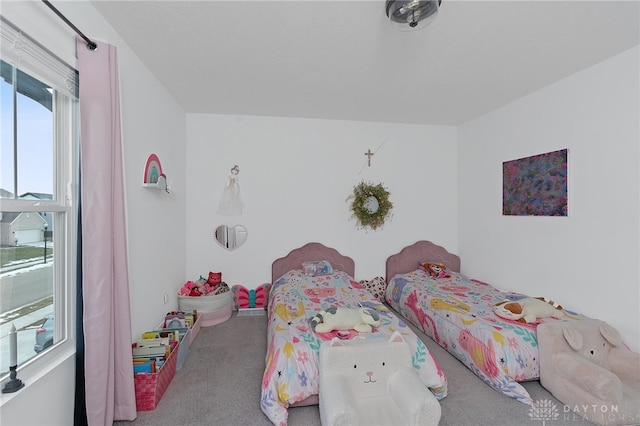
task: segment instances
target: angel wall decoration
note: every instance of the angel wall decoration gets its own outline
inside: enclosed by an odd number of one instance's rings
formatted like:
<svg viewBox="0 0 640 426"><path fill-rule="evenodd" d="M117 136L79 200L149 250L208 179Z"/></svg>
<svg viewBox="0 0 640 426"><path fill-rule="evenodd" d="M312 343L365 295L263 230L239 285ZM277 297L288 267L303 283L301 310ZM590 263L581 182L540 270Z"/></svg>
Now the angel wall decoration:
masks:
<svg viewBox="0 0 640 426"><path fill-rule="evenodd" d="M238 175L239 173L239 168L237 164L231 170L228 182L223 190L222 196L218 208L218 213L227 216L233 216L242 215L244 205L241 194Z"/></svg>

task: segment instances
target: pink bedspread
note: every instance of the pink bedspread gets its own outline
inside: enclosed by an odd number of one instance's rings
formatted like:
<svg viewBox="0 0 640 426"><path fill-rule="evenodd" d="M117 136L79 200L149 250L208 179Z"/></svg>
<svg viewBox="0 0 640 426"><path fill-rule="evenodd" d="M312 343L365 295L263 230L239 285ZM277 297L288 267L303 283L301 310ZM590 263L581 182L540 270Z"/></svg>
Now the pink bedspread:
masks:
<svg viewBox="0 0 640 426"><path fill-rule="evenodd" d="M375 309L382 319L382 324L371 333L351 332L351 337L362 337L374 339L387 338L396 330L400 332L411 347L413 354L413 365L423 383L440 399L447 395L446 377L424 344L406 324L391 312L348 274L338 271L330 275L312 277L304 275L301 270L291 270L273 284L269 296L266 364L262 384L261 409L275 425L287 425L288 406L319 393L319 348L322 341L331 338L332 334L320 335L312 331L309 325L309 319L319 312L332 307L342 306L352 308L363 306Z"/></svg>
<svg viewBox="0 0 640 426"><path fill-rule="evenodd" d="M526 324L500 318L492 311L495 304L505 300L516 300L527 296L520 294L500 291L488 284L467 278L457 272L447 271L448 277L434 279L421 269L405 274L399 274L391 280L387 288L386 301L404 317L422 330L436 342L456 357L491 387L526 404L534 403L526 390L517 381L539 379L539 368L536 328L539 322L560 320L555 318L545 318L536 323ZM584 317L565 310L563 320L579 319Z"/></svg>

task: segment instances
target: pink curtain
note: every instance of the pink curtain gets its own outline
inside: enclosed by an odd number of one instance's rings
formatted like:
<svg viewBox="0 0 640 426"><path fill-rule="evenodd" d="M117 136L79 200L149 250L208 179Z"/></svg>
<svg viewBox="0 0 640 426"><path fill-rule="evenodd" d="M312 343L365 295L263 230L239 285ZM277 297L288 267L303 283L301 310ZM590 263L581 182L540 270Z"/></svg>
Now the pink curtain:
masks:
<svg viewBox="0 0 640 426"><path fill-rule="evenodd" d="M130 313L122 149L118 68L116 47L97 41L98 48L93 51L88 49L85 41L78 37L77 46L80 83L81 153L82 250L85 353L85 384L88 425L112 425L114 420L133 420L137 416L132 365Z"/></svg>

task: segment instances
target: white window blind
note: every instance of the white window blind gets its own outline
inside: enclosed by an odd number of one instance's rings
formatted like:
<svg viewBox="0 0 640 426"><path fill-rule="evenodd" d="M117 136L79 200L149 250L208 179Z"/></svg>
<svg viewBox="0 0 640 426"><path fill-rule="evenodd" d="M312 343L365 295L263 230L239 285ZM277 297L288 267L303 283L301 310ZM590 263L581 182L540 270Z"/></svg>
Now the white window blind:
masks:
<svg viewBox="0 0 640 426"><path fill-rule="evenodd" d="M78 97L78 71L67 64L47 49L24 33L6 19L0 15L1 42L0 54L3 60L17 68L21 69L33 76L46 83L56 90L74 99Z"/></svg>

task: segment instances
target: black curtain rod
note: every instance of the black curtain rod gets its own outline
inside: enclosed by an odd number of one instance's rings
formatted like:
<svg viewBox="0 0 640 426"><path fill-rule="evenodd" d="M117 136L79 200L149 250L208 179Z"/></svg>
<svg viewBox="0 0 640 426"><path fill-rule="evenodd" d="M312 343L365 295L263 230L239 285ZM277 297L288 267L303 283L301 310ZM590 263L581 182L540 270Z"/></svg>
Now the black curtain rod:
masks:
<svg viewBox="0 0 640 426"><path fill-rule="evenodd" d="M42 0L50 9L68 25L81 37L87 42L87 46L90 50L94 50L97 48L97 44L91 40L86 36L72 23L60 12L47 0Z"/></svg>

